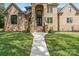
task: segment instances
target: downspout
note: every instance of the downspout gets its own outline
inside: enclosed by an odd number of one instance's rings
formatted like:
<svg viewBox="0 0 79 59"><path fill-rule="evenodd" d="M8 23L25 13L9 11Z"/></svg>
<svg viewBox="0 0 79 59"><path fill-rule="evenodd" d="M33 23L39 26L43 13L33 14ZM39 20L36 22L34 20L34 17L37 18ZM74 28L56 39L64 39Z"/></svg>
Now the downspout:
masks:
<svg viewBox="0 0 79 59"><path fill-rule="evenodd" d="M58 18L58 31L60 31L60 22L59 19L60 21L59 17L59 13L57 14Z"/></svg>

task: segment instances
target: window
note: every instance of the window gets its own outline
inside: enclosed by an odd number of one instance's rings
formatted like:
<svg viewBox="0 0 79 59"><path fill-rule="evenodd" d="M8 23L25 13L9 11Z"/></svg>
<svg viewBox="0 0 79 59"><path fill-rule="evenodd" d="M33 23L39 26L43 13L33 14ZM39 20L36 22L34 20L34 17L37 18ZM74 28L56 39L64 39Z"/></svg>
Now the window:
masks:
<svg viewBox="0 0 79 59"><path fill-rule="evenodd" d="M52 23L53 21L52 22L52 17L48 17L47 19L47 23Z"/></svg>
<svg viewBox="0 0 79 59"><path fill-rule="evenodd" d="M69 11L71 12L71 7L69 7Z"/></svg>
<svg viewBox="0 0 79 59"><path fill-rule="evenodd" d="M38 16L42 16L42 11L41 10L37 10L37 14Z"/></svg>
<svg viewBox="0 0 79 59"><path fill-rule="evenodd" d="M48 6L47 8L47 12L50 13L52 13L52 6Z"/></svg>
<svg viewBox="0 0 79 59"><path fill-rule="evenodd" d="M17 24L17 16L15 15L11 15L11 24Z"/></svg>
<svg viewBox="0 0 79 59"><path fill-rule="evenodd" d="M71 16L70 18L67 18L67 23L72 23L73 20Z"/></svg>

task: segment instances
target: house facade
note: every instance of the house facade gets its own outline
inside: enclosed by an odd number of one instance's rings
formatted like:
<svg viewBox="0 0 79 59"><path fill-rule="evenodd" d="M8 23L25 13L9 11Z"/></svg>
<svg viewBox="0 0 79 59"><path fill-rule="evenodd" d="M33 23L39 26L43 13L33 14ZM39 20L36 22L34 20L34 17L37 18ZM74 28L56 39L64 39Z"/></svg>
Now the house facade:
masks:
<svg viewBox="0 0 79 59"><path fill-rule="evenodd" d="M66 5L63 9L60 10L59 15L59 28L60 26L59 30L62 31L79 31L79 12L77 8L72 4L70 4Z"/></svg>
<svg viewBox="0 0 79 59"><path fill-rule="evenodd" d="M6 9L5 14L5 21L4 19L5 25L4 30L7 31L27 31L28 25L27 27L28 23L28 19L27 15L26 15L14 4L12 4Z"/></svg>
<svg viewBox="0 0 79 59"><path fill-rule="evenodd" d="M58 4L56 3L49 3L51 4L45 3L31 3L33 4L29 7L24 8L26 9L26 12L24 12L18 7L13 3L5 10L5 18L4 23L5 21L5 28L4 26L5 31L24 31L28 32L26 31L35 32L39 32L43 31L44 32L48 32L49 30L56 31L79 31L79 10L73 5L75 4L70 3L65 6L59 10L57 7L58 7Z"/></svg>

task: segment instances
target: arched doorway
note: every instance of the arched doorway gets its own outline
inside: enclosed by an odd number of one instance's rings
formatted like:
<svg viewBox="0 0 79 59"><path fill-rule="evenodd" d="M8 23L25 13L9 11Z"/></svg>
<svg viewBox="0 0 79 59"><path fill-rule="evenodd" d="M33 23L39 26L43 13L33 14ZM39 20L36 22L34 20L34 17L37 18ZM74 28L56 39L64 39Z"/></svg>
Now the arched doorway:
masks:
<svg viewBox="0 0 79 59"><path fill-rule="evenodd" d="M37 5L35 8L36 18L36 22L37 26L42 26L42 25L43 19L42 21L43 17L43 6L41 5Z"/></svg>

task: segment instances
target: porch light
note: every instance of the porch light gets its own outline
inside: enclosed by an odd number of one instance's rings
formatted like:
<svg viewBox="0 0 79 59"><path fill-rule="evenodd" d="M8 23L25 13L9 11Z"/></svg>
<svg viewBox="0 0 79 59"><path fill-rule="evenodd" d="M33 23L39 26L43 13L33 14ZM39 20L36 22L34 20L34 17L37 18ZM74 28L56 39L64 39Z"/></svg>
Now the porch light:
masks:
<svg viewBox="0 0 79 59"><path fill-rule="evenodd" d="M21 19L21 16L17 17L20 19Z"/></svg>

